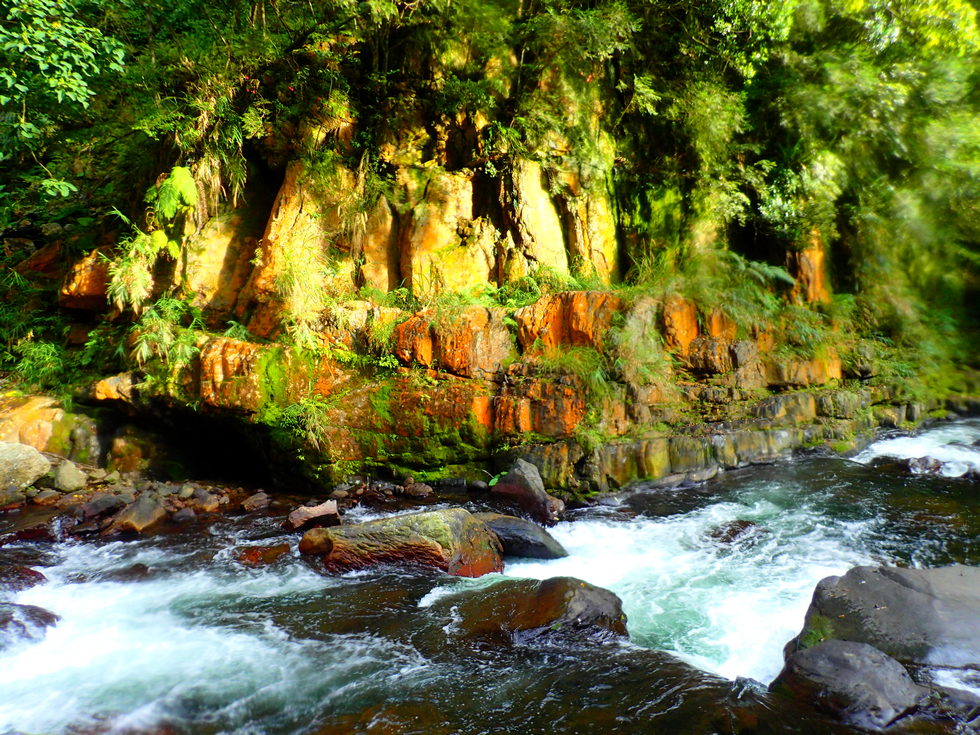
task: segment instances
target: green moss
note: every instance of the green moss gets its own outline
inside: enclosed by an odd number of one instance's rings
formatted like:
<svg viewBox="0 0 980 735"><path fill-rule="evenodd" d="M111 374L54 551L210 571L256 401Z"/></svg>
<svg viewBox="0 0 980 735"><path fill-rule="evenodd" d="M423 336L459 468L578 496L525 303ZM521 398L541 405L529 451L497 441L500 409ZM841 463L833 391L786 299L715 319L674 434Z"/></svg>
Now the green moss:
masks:
<svg viewBox="0 0 980 735"><path fill-rule="evenodd" d="M834 634L833 624L830 619L816 613L811 613L807 618L804 629L799 638L799 649L805 649L814 646L826 640L833 638Z"/></svg>

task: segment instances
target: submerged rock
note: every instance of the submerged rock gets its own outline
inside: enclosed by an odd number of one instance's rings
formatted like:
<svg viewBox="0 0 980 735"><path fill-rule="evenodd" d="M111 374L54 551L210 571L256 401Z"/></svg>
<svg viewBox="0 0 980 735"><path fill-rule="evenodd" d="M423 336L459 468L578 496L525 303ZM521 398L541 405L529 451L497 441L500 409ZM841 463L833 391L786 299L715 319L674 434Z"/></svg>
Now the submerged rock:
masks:
<svg viewBox="0 0 980 735"><path fill-rule="evenodd" d="M557 577L544 580L506 580L485 589L468 594L465 599L454 603L461 620L458 627L466 637L521 643L550 638L603 640L628 636L621 600L612 592L571 577Z"/></svg>
<svg viewBox="0 0 980 735"><path fill-rule="evenodd" d="M36 449L28 445L11 442L0 442L0 491L19 491L33 484L51 470L51 463ZM4 502L0 498L0 506Z"/></svg>
<svg viewBox="0 0 980 735"><path fill-rule="evenodd" d="M870 645L851 641L829 640L810 648L796 652L789 657L783 670L770 686L771 691L787 695L812 704L834 716L857 726L875 729L886 727L898 718L912 710L927 693L926 689L915 684L902 664Z"/></svg>
<svg viewBox="0 0 980 735"><path fill-rule="evenodd" d="M905 664L934 665L958 667L976 665L980 656L980 568L960 565L931 569L911 569L887 567L855 567L841 577L828 577L817 585L801 634L787 645L787 655L830 639L853 641L866 643Z"/></svg>
<svg viewBox="0 0 980 735"><path fill-rule="evenodd" d="M290 548L288 543L271 546L256 546L244 547L238 550L236 554L236 560L247 566L262 566L272 564L288 553Z"/></svg>
<svg viewBox="0 0 980 735"><path fill-rule="evenodd" d="M756 523L748 520L735 520L720 525L714 528L707 534L709 538L722 544L730 544L741 543L757 536L766 531Z"/></svg>
<svg viewBox="0 0 980 735"><path fill-rule="evenodd" d="M567 557L568 553L560 543L551 536L547 531L531 521L498 513L474 513L474 517L485 524L494 532L501 542L504 557L515 557L553 559Z"/></svg>
<svg viewBox="0 0 980 735"><path fill-rule="evenodd" d="M464 509L445 509L390 517L358 524L327 528L315 528L305 533L299 547L301 554L321 554L328 571L341 572L386 563L421 565L440 569L452 575L474 577L503 570L500 542L487 527Z"/></svg>
<svg viewBox="0 0 980 735"><path fill-rule="evenodd" d="M0 650L8 647L19 639L32 640L39 640L45 636L46 628L56 624L60 617L54 613L37 606L8 603L0 603Z"/></svg>
<svg viewBox="0 0 980 735"><path fill-rule="evenodd" d="M547 525L553 525L564 510L564 502L550 495L546 492L538 467L524 460L518 458L510 471L491 489L492 495L512 503L535 519Z"/></svg>
<svg viewBox="0 0 980 735"><path fill-rule="evenodd" d="M44 574L31 568L19 566L6 565L0 567L0 590L15 592L24 590L45 583L47 579Z"/></svg>

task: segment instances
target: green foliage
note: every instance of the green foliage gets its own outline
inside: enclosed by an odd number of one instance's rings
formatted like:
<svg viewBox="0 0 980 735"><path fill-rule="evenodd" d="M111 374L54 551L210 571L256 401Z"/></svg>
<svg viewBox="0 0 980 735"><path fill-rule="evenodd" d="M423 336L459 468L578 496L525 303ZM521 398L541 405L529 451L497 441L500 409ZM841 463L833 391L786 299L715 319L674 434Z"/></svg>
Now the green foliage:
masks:
<svg viewBox="0 0 980 735"><path fill-rule="evenodd" d="M297 402L286 405L269 418L273 426L296 437L306 445L318 450L324 449L323 441L328 432L335 426L330 416L330 409L336 405L336 398L327 398L314 394Z"/></svg>
<svg viewBox="0 0 980 735"><path fill-rule="evenodd" d="M144 366L152 360L158 360L170 373L189 363L199 352L195 330L203 329L204 325L199 312L184 302L173 298L165 297L158 300L144 311L140 319L133 327L132 357L138 365Z"/></svg>
<svg viewBox="0 0 980 735"><path fill-rule="evenodd" d="M540 354L535 359L537 365L543 372L575 376L587 390L591 402L599 401L611 394L612 389L610 371L607 357L593 347L569 347L553 353Z"/></svg>

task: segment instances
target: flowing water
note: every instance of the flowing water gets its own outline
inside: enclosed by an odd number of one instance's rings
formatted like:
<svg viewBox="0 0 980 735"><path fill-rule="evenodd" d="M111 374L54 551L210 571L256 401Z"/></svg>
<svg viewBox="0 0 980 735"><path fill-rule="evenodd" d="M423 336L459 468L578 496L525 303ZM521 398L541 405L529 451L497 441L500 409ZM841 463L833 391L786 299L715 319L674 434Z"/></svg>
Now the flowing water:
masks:
<svg viewBox="0 0 980 735"><path fill-rule="evenodd" d="M21 640L0 651L0 733L176 732L181 733L576 733L851 732L765 693L764 686L780 671L782 646L799 631L815 582L859 564L890 563L929 566L955 562L980 564L980 509L976 482L956 478L980 460L980 421L961 421L912 436L881 440L853 460L819 457L732 472L695 489L640 489L617 504L585 509L552 530L571 555L556 561L512 560L505 575L540 578L569 574L613 590L622 598L632 634L630 643L488 647L459 636L455 602L474 588L497 583L499 574L472 581L421 571L382 569L339 576L322 575L295 554L268 568L245 568L234 560L236 547L284 540L274 518L224 518L206 527L135 541L23 544L0 548L0 559L33 564L50 582L6 597L8 601L39 606L62 616L41 640ZM870 466L876 456L915 457L928 454L944 461L944 476L909 476ZM743 533L733 540L722 538L732 527Z"/></svg>

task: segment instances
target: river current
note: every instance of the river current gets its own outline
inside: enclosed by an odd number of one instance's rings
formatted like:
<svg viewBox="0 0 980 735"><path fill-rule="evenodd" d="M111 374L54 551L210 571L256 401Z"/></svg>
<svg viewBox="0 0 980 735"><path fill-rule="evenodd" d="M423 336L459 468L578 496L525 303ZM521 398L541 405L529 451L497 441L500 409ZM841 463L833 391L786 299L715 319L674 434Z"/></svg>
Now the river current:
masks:
<svg viewBox="0 0 980 735"><path fill-rule="evenodd" d="M980 565L980 504L976 483L957 476L980 464L980 421L966 419L908 436L884 437L852 460L817 456L730 472L704 485L682 489L641 488L607 504L574 512L551 531L571 555L557 561L508 560L505 576L527 577L575 576L617 592L629 619L630 642L488 647L458 637L456 602L474 588L498 583L501 574L470 581L423 571L384 569L327 577L294 553L272 567L246 568L234 560L236 548L285 541L274 517L229 517L200 528L133 541L65 542L52 545L19 544L0 548L0 560L32 565L50 582L6 597L8 601L44 607L62 617L40 640L21 640L0 649L0 733L349 733L572 733L853 732L764 693L766 684L781 670L783 645L799 632L815 583L859 564L939 565L956 562ZM925 456L943 460L943 475L910 475L882 466L881 458ZM723 538L731 523L740 522L738 539Z"/></svg>

